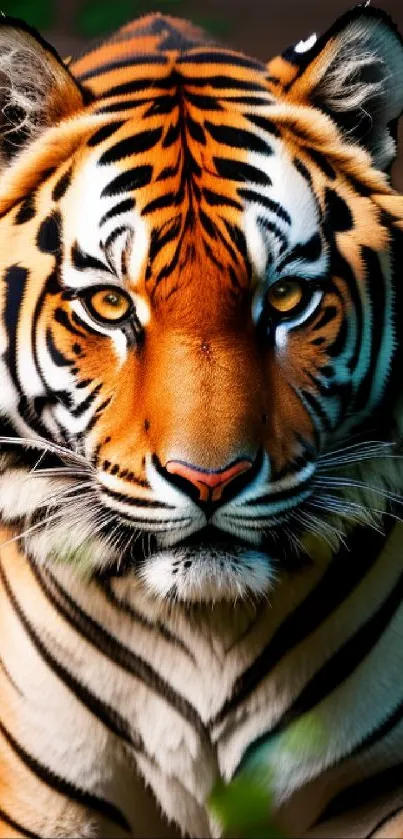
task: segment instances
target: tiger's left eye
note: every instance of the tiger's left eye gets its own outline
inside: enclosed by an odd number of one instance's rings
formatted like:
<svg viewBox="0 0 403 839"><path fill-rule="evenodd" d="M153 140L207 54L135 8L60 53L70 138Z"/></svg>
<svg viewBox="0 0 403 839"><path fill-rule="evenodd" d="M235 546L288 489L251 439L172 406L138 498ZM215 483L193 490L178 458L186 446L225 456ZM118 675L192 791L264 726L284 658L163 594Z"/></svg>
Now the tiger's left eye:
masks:
<svg viewBox="0 0 403 839"><path fill-rule="evenodd" d="M272 285L267 294L267 299L271 307L280 314L288 314L298 308L302 301L304 296L304 292L303 283L296 279L289 279L276 282Z"/></svg>
<svg viewBox="0 0 403 839"><path fill-rule="evenodd" d="M131 299L128 294L119 289L113 288L98 290L87 296L86 301L88 307L92 315L97 319L104 322L117 323L127 318L131 313L133 309L133 304Z"/></svg>

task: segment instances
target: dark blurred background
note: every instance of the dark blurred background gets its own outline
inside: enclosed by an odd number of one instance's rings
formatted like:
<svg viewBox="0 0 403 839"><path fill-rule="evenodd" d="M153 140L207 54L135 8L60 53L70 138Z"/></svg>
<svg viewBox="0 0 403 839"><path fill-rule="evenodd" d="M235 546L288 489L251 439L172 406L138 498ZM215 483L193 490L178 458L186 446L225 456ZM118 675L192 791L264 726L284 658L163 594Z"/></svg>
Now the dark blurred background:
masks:
<svg viewBox="0 0 403 839"><path fill-rule="evenodd" d="M313 32L323 32L336 18L355 4L353 0L251 0L106 0L20 0L2 0L1 7L3 12L23 19L40 30L45 37L57 48L63 57L81 54L88 43L101 36L110 32L137 16L154 11L188 18L206 29L216 37L245 52L262 59L268 59L282 50L286 46L306 37ZM403 0L377 0L371 4L380 7L389 13L403 34ZM394 170L394 184L403 192L403 129L400 138L400 158Z"/></svg>

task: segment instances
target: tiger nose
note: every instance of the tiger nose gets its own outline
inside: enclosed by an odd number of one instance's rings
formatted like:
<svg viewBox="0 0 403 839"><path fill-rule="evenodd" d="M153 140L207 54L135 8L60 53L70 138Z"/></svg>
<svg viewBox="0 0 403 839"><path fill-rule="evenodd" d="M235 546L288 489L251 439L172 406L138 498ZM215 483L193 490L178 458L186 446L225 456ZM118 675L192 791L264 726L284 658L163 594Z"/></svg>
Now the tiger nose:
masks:
<svg viewBox="0 0 403 839"><path fill-rule="evenodd" d="M200 503L220 502L223 493L230 483L250 469L253 462L247 459L243 459L232 463L224 469L220 470L204 470L186 462L171 460L166 463L165 469L168 473L181 479L190 484L194 495L194 488L198 492L197 499Z"/></svg>

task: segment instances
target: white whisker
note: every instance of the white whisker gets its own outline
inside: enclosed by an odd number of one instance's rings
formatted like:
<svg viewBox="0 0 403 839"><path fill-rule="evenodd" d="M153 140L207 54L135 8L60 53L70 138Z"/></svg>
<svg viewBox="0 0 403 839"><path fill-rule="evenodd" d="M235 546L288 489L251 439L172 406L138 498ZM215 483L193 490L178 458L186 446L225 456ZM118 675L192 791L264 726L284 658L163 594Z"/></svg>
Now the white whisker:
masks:
<svg viewBox="0 0 403 839"><path fill-rule="evenodd" d="M89 463L85 457L67 448L49 441L44 438L31 438L4 436L0 436L0 445L7 445L20 446L27 449L37 449L45 453L48 452L55 454L63 460L71 461L84 466L88 469L95 471L93 467Z"/></svg>

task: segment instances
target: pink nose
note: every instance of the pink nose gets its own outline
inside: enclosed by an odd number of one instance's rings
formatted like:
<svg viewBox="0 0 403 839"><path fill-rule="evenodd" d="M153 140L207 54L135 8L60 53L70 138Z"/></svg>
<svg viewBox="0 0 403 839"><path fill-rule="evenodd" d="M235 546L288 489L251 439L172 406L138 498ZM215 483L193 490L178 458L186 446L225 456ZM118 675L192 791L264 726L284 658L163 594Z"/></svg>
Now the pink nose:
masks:
<svg viewBox="0 0 403 839"><path fill-rule="evenodd" d="M174 475L181 477L196 487L199 493L199 498L200 502L216 501L220 499L225 488L232 481L246 471L251 468L252 464L250 461L245 459L232 464L224 470L212 471L206 471L180 461L169 460L165 467L166 471Z"/></svg>

